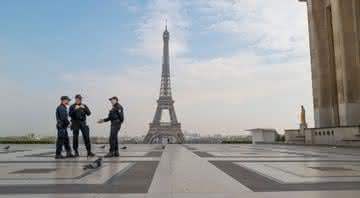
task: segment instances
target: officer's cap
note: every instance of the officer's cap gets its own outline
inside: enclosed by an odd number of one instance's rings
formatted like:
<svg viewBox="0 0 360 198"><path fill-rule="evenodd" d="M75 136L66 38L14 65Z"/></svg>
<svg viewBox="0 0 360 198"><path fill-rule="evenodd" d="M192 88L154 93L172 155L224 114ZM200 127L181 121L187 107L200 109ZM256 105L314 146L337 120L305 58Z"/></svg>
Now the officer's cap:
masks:
<svg viewBox="0 0 360 198"><path fill-rule="evenodd" d="M110 101L114 99L117 101L118 101L118 97L114 96L108 99L110 100Z"/></svg>
<svg viewBox="0 0 360 198"><path fill-rule="evenodd" d="M81 101L82 97L80 94L79 95L78 93L75 97L75 99L80 99Z"/></svg>
<svg viewBox="0 0 360 198"><path fill-rule="evenodd" d="M71 100L68 96L62 96L61 99L61 101L66 100L72 101Z"/></svg>

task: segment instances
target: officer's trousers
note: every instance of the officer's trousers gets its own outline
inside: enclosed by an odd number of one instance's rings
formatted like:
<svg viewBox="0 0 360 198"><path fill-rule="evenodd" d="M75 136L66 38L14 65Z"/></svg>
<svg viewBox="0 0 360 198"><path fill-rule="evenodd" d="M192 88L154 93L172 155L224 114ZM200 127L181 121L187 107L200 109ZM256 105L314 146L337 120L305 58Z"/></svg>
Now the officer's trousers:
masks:
<svg viewBox="0 0 360 198"><path fill-rule="evenodd" d="M92 152L91 151L90 133L90 131L88 125L86 125L86 122L74 122L72 123L73 135L73 148L75 152L78 152L79 131L81 130L85 146L88 153Z"/></svg>
<svg viewBox="0 0 360 198"><path fill-rule="evenodd" d="M56 147L56 155L61 155L63 145L65 147L65 151L68 153L71 153L71 148L69 143L69 139L68 135L67 128L58 128L57 136Z"/></svg>
<svg viewBox="0 0 360 198"><path fill-rule="evenodd" d="M112 124L111 127L109 141L110 145L110 149L109 152L112 153L117 152L119 151L118 144L118 134L120 130L121 126L120 124Z"/></svg>

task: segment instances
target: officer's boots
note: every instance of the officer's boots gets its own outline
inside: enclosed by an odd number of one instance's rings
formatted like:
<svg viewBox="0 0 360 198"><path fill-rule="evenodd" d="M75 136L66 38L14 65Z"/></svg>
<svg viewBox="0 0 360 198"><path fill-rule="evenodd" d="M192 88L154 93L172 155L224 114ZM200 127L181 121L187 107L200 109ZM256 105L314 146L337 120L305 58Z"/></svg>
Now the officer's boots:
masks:
<svg viewBox="0 0 360 198"><path fill-rule="evenodd" d="M55 159L64 159L65 157L64 156L60 154L61 155L57 155L56 154Z"/></svg>
<svg viewBox="0 0 360 198"><path fill-rule="evenodd" d="M103 157L107 158L111 158L114 157L114 154L111 152L110 152Z"/></svg>
<svg viewBox="0 0 360 198"><path fill-rule="evenodd" d="M90 151L90 153L89 151L87 157L95 157L95 154Z"/></svg>
<svg viewBox="0 0 360 198"><path fill-rule="evenodd" d="M66 158L74 158L75 156L70 152L72 151L68 152L67 153Z"/></svg>

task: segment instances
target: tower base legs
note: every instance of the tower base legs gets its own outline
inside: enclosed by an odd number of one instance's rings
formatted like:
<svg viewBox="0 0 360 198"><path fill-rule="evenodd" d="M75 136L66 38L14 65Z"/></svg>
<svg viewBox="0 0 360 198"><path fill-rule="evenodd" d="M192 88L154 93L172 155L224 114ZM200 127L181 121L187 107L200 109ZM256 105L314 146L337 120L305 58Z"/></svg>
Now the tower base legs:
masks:
<svg viewBox="0 0 360 198"><path fill-rule="evenodd" d="M148 133L144 140L144 143L147 144L181 144L185 143L185 139L183 134L180 128L163 127L159 126L155 127L154 126L150 128Z"/></svg>

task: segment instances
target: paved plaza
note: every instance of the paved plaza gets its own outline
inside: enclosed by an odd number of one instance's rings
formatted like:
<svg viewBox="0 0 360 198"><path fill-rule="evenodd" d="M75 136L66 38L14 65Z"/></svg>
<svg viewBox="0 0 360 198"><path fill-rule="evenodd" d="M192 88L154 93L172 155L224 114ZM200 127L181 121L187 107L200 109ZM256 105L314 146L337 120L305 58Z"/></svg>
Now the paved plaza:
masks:
<svg viewBox="0 0 360 198"><path fill-rule="evenodd" d="M238 197L257 198L288 197L322 197L333 198L360 197L360 149L348 148L314 147L271 145L168 145L164 148L160 145L127 145L128 149L122 151L120 158L105 159L103 164L100 168L91 170L83 170L83 165L87 164L96 158L89 159L82 157L73 159L59 160L54 159L54 145L12 145L9 150L0 150L0 198L7 197L34 197L41 198L54 197L85 198L138 197L172 197L176 198L191 197L202 198L223 197L227 198ZM97 156L103 155L108 151L95 144Z"/></svg>

